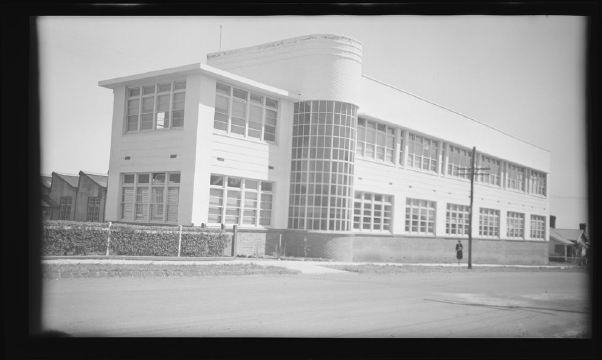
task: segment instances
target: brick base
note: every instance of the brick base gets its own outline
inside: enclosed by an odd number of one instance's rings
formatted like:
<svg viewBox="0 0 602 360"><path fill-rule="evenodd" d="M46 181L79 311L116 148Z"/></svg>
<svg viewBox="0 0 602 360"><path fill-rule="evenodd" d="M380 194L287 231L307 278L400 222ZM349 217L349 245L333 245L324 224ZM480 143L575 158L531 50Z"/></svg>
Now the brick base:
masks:
<svg viewBox="0 0 602 360"><path fill-rule="evenodd" d="M446 238L428 238L397 236L367 236L360 234L336 234L283 230L252 231L239 229L237 236L237 254L249 256L278 256L280 237L281 235L280 255L296 257L322 258L340 261L375 262L420 263L456 263L455 245L458 239ZM472 239L472 262L477 264L548 265L548 242L538 241L521 241L486 239ZM468 262L468 239L462 239L464 250L463 264Z"/></svg>

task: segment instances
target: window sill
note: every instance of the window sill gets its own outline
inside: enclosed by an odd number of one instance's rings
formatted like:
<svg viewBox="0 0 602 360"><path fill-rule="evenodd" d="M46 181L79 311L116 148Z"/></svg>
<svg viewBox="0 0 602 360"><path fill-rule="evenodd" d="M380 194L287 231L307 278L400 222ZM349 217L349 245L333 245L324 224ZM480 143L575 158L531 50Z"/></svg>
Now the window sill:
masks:
<svg viewBox="0 0 602 360"><path fill-rule="evenodd" d="M368 162L371 163L388 166L388 167L397 168L396 164L391 162L388 162L384 160L373 159L364 157L356 154L355 157L355 159Z"/></svg>
<svg viewBox="0 0 602 360"><path fill-rule="evenodd" d="M280 146L275 142L273 142L261 140L254 138L246 137L242 135L236 134L214 129L213 134L219 136L237 139L254 143L259 144L273 146Z"/></svg>
<svg viewBox="0 0 602 360"><path fill-rule="evenodd" d="M137 131L129 131L123 132L122 136L123 135L132 135L139 134L158 133L174 131L182 131L185 129L182 127L178 127L178 128L158 129L145 130Z"/></svg>
<svg viewBox="0 0 602 360"><path fill-rule="evenodd" d="M431 171L414 168L406 167L401 167L401 165L400 164L400 168L410 171L420 173L429 175L434 176L439 176L442 175L434 171Z"/></svg>

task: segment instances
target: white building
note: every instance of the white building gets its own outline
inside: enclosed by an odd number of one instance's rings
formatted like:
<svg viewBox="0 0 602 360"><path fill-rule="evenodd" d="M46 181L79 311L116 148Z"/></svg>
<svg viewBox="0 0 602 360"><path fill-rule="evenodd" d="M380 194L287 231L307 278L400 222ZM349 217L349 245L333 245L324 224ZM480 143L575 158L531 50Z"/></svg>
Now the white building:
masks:
<svg viewBox="0 0 602 360"><path fill-rule="evenodd" d="M454 262L456 239L468 239L470 180L457 171L470 165L472 147L477 147L476 166L489 168L489 174L476 177L472 234L474 263L547 264L549 200L547 196L550 156L549 152L475 120L362 74L362 44L344 36L319 34L294 38L251 47L209 54L206 64L194 64L98 82L103 87L114 89L114 105L106 216L107 221L176 224L239 227L239 254L271 255L281 235L288 254L357 261Z"/></svg>

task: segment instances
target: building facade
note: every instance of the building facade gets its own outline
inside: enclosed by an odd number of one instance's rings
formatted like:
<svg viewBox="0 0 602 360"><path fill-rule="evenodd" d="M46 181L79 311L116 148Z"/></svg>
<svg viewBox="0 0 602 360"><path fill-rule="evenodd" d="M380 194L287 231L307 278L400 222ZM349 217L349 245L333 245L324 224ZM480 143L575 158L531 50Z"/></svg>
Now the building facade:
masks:
<svg viewBox="0 0 602 360"><path fill-rule="evenodd" d="M47 188L42 194L42 210L44 219L95 222L104 222L105 218L104 214L107 195L107 184L108 176L80 171L78 175L64 174L53 172L50 178L42 176L42 189Z"/></svg>
<svg viewBox="0 0 602 360"><path fill-rule="evenodd" d="M456 239L468 239L469 223L472 219L473 262L547 264L549 202L547 193L550 158L549 152L439 105L362 74L362 44L344 36L318 34L207 55L207 62L102 81L99 85L113 90L114 100L106 215L107 221L239 227L239 252L250 255L270 255L277 250L288 254L352 261L454 262ZM463 170L471 165L473 147L477 148L475 163L490 170L476 178L473 213L469 216L470 180Z"/></svg>

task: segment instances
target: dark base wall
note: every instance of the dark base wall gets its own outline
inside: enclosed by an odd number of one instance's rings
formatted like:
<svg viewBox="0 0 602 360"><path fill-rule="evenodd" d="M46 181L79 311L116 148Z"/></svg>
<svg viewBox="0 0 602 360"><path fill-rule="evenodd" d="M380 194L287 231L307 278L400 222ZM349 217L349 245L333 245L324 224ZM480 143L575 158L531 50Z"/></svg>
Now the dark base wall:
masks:
<svg viewBox="0 0 602 360"><path fill-rule="evenodd" d="M299 232L283 230L254 231L248 230L238 230L237 239L237 254L249 256L273 256L277 254L280 242L280 254L286 256L330 259L338 261L414 263L452 263L457 262L455 248L458 239L448 238L426 238L399 236L366 236L359 234L334 234ZM548 261L549 246L548 242L484 239L472 239L472 263L477 264L547 265ZM461 262L466 264L468 260L468 239L462 239L464 250L464 258Z"/></svg>
<svg viewBox="0 0 602 360"><path fill-rule="evenodd" d="M353 261L364 262L428 263L457 263L455 247L458 239L438 238L390 237L369 237L355 236L353 247ZM472 263L477 264L548 265L548 242L497 240L491 239L472 239ZM463 239L463 258L462 263L468 263L468 240Z"/></svg>

